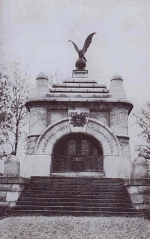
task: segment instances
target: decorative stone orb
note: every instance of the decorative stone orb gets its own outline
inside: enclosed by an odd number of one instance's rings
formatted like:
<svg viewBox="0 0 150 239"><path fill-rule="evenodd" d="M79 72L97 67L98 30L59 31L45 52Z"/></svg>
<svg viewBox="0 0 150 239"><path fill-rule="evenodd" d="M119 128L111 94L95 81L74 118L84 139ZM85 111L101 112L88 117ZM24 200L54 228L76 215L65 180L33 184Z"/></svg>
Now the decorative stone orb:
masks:
<svg viewBox="0 0 150 239"><path fill-rule="evenodd" d="M20 163L17 157L15 156L17 155L12 155L14 154L10 155L9 155L5 161L4 164L4 176L9 177L16 177L20 175Z"/></svg>
<svg viewBox="0 0 150 239"><path fill-rule="evenodd" d="M111 78L110 83L110 87L109 92L111 96L111 97L121 99L127 99L126 93L123 87L123 78L118 74L116 74Z"/></svg>
<svg viewBox="0 0 150 239"><path fill-rule="evenodd" d="M148 165L147 161L143 156L139 155L135 160L134 158L133 165L133 173L132 171L133 178L137 179L140 178L147 178L148 176Z"/></svg>
<svg viewBox="0 0 150 239"><path fill-rule="evenodd" d="M111 79L112 80L117 80L118 79L123 81L123 80L122 76L116 73L116 74L113 75Z"/></svg>
<svg viewBox="0 0 150 239"><path fill-rule="evenodd" d="M37 76L36 79L48 79L48 77L44 72L40 72Z"/></svg>
<svg viewBox="0 0 150 239"><path fill-rule="evenodd" d="M76 64L75 65L78 70L84 70L86 66L86 61L84 59L80 58L76 61Z"/></svg>

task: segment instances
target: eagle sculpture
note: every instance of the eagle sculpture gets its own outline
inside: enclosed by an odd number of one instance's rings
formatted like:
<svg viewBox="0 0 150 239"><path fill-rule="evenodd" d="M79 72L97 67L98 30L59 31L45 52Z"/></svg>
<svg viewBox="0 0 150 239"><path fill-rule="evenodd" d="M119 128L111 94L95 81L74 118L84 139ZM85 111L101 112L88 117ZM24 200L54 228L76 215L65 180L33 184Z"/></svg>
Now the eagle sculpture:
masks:
<svg viewBox="0 0 150 239"><path fill-rule="evenodd" d="M69 42L72 42L74 46L74 47L77 52L79 56L79 58L76 63L77 70L78 69L80 69L81 70L85 68L87 60L86 60L85 56L84 56L86 52L92 41L92 38L94 34L97 34L95 33L91 33L86 39L82 50L81 51L78 47L73 41L69 40Z"/></svg>

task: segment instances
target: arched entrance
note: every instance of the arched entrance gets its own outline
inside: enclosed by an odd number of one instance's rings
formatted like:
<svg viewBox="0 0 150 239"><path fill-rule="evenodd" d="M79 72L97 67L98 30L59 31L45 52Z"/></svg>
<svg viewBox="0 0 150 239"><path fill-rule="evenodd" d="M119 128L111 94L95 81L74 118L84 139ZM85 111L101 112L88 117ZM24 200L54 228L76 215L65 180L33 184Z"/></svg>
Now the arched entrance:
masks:
<svg viewBox="0 0 150 239"><path fill-rule="evenodd" d="M54 147L52 161L52 172L56 173L57 172L102 172L103 170L103 153L102 148L99 142L93 137L83 133L73 133L63 137L57 141Z"/></svg>

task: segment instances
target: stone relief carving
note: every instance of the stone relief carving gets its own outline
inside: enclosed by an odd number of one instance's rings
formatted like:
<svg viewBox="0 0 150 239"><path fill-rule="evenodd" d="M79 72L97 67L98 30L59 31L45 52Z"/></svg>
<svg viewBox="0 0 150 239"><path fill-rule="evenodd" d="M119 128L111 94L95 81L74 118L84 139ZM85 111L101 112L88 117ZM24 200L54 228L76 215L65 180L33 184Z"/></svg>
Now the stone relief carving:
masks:
<svg viewBox="0 0 150 239"><path fill-rule="evenodd" d="M127 128L128 126L128 115L127 110L121 111L117 109L116 110L111 112L110 117L110 121L112 126L120 125L121 126Z"/></svg>
<svg viewBox="0 0 150 239"><path fill-rule="evenodd" d="M58 123L48 128L47 129L43 135L41 135L37 143L36 148L36 153L45 154L52 154L53 145L55 144L58 139L67 134L74 132L81 132L86 133L93 136L94 137L101 143L104 148L105 155L114 155L118 156L119 154L119 142L117 138L103 125L99 125L99 122L91 121L87 121L89 122L85 124L87 125L86 131L82 131L82 129L86 126L80 127L74 127L77 131L72 131L70 127L70 126L73 127L68 120L64 118L63 122ZM85 115L87 115L90 113L88 112L89 113ZM73 112L68 112L71 113Z"/></svg>
<svg viewBox="0 0 150 239"><path fill-rule="evenodd" d="M70 123L74 126L72 127L84 127L84 126L87 122L87 118L89 115L89 113L87 112L83 112L79 113L75 112L70 112L69 115L70 119Z"/></svg>
<svg viewBox="0 0 150 239"><path fill-rule="evenodd" d="M114 148L112 143L112 139L102 131L99 129L92 126L88 126L89 129L91 129L96 132L100 134L104 137L104 140L105 138L108 143L110 148L111 154L115 153L114 152Z"/></svg>
<svg viewBox="0 0 150 239"><path fill-rule="evenodd" d="M55 137L56 134L63 131L68 128L69 128L69 124L63 124L58 127L56 127L56 130L50 134L46 140L45 141L43 145L42 152L45 153L46 148L49 143L50 140L54 137Z"/></svg>
<svg viewBox="0 0 150 239"><path fill-rule="evenodd" d="M128 157L129 156L130 156L129 140L130 139L124 139L120 138L119 140L122 152L122 156Z"/></svg>
<svg viewBox="0 0 150 239"><path fill-rule="evenodd" d="M38 138L38 136L36 136L28 138L27 150L27 154L31 154L29 155L34 154L35 150L35 148Z"/></svg>

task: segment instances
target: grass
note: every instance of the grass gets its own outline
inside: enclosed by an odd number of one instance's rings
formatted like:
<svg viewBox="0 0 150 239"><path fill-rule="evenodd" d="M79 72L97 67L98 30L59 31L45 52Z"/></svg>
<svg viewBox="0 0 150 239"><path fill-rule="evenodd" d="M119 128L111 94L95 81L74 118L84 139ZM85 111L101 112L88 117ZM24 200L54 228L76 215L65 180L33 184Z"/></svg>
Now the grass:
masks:
<svg viewBox="0 0 150 239"><path fill-rule="evenodd" d="M52 239L50 238L57 239L150 239L150 222L143 218L136 218L114 217L71 217L67 216L63 217L44 217L40 216L38 217L10 217L0 220L0 239Z"/></svg>

